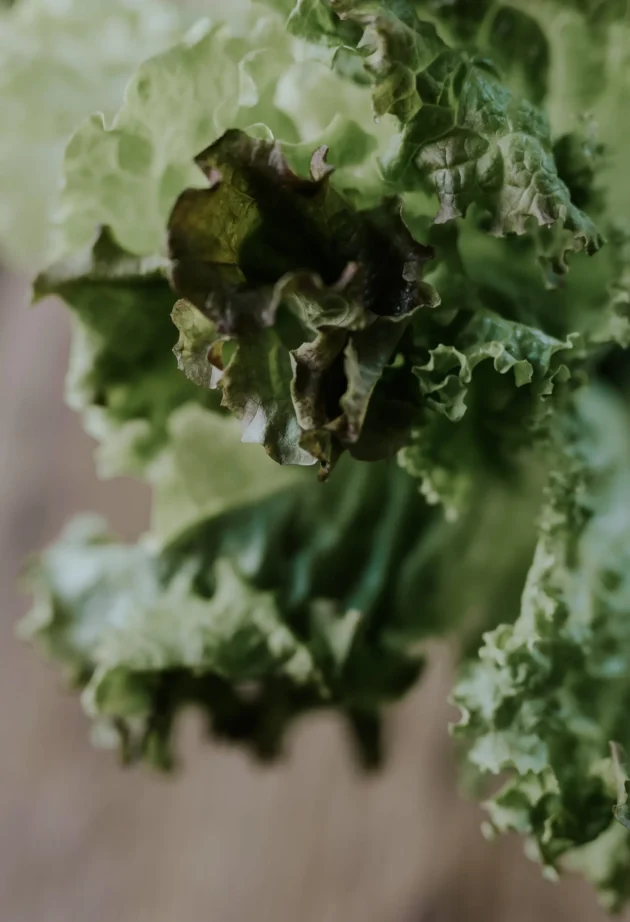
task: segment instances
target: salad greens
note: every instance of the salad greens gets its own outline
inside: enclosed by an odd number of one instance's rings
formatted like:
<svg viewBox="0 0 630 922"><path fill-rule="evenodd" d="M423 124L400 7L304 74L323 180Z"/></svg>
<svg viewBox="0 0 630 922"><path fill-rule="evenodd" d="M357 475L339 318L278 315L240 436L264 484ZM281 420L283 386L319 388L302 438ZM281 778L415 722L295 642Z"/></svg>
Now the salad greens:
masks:
<svg viewBox="0 0 630 922"><path fill-rule="evenodd" d="M630 247L628 159L630 20L622 0L248 0L196 3L201 18L154 0L118 0L110 4L22 0L3 16L0 62L4 134L0 144L0 241L9 258L46 265L34 281L34 299L59 295L72 312L74 335L66 395L96 442L101 475L135 474L153 486L152 528L136 545L123 545L90 516L76 521L27 569L36 604L19 631L60 662L79 692L98 744L117 746L125 759L170 768L176 757L172 735L178 711L192 703L206 713L209 730L268 759L278 754L291 721L312 709L334 708L344 717L366 766L383 758L380 725L384 707L405 693L422 673L427 638L447 635L459 648L460 664L452 699L462 716L452 729L487 798L487 834L520 831L549 876L569 867L589 875L611 910L630 895L630 852L622 747L630 747L630 411ZM85 43L86 26L108 36L97 53Z"/></svg>

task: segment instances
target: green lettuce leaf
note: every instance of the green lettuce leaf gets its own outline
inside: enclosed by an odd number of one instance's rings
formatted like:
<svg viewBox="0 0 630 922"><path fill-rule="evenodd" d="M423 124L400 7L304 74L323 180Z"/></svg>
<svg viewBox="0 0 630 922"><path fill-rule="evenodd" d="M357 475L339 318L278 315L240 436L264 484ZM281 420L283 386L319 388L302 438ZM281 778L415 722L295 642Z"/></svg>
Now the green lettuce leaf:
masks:
<svg viewBox="0 0 630 922"><path fill-rule="evenodd" d="M576 348L577 335L562 342L537 329L505 319L487 310L479 310L459 332L454 345L441 344L430 351L427 363L413 367L428 407L444 415L453 422L460 421L466 410L465 399L476 368L482 361L491 360L494 371L501 375L511 374L516 388L530 386L534 399L548 397L553 391L555 379L566 380L570 372L564 362L571 361L570 352ZM501 405L500 387L495 387L496 404Z"/></svg>
<svg viewBox="0 0 630 922"><path fill-rule="evenodd" d="M491 240L488 248L484 234L468 220L459 232L455 226L431 227L428 237L435 250L434 268L426 277L441 295L441 306L426 319L415 322L404 355L419 390L419 408L409 444L402 449L399 458L406 470L419 479L420 488L429 502L442 504L448 517L456 518L482 483L498 480L504 484L519 482L527 465L536 465L531 449L547 437L553 408L564 405L574 389L583 381L587 324L583 320L584 336L566 332L559 320L573 308L569 321L576 321L573 273L560 289L547 290L538 270L534 243L515 251L510 242ZM596 310L608 299L605 290L594 289L592 314L602 321ZM580 276L574 277L581 305L588 304L588 290ZM545 331L554 320L555 333ZM415 218L409 225L419 230Z"/></svg>
<svg viewBox="0 0 630 922"><path fill-rule="evenodd" d="M196 703L208 712L218 734L241 739L263 756L276 753L288 720L310 707L335 706L358 728L375 727L381 705L399 696L416 678L422 661L409 643L387 641L390 629L411 620L419 637L429 619L397 586L397 574L429 567L434 539L429 540L432 519L416 496L413 482L393 464L367 465L343 464L332 486L290 487L260 503L238 507L239 472L226 468L215 486L218 497L225 492L228 470L233 473L235 505L227 512L220 502L202 522L185 528L159 551L146 542L135 547L116 543L104 533L103 523L81 520L31 567L30 578L38 601L20 631L66 665L70 675L82 688L85 709L130 758L145 758L166 767L171 761L170 735L175 714L186 703ZM372 731L364 741L366 759L374 742Z"/></svg>
<svg viewBox="0 0 630 922"><path fill-rule="evenodd" d="M247 745L262 758L277 755L289 724L307 710L334 707L350 723L364 761L371 763L380 756L379 718L384 707L404 693L417 678L422 665L421 644L430 636L459 628L471 644L485 626L518 611L519 594L535 535L523 514L540 491L536 483L522 490L483 489L470 514L450 524L423 503L412 480L391 462L365 464L343 457L335 477L323 486L306 473L268 464L267 489L260 470L254 483L246 479L260 448L239 444L234 422L190 404L174 413L168 470L153 471L157 500L153 532L135 546L113 541L101 521L78 519L52 547L31 564L28 574L36 605L21 625L20 633L65 667L68 677L83 691L82 700L99 744L118 747L126 760L144 760L166 769L174 763L174 720L181 709L192 704L206 713L212 733ZM451 575L456 567L470 589L464 607ZM523 526L512 543L501 540L507 527L523 518ZM214 458L210 479L203 468Z"/></svg>
<svg viewBox="0 0 630 922"><path fill-rule="evenodd" d="M176 351L181 369L195 382L222 389L222 402L243 422L243 441L261 442L273 459L282 463L309 464L317 457L325 475L345 447L361 456L379 457L378 436L361 441L370 401L414 313L437 304L437 297L421 279L422 267L431 258L432 250L415 242L400 219L395 204L366 212L355 210L331 185L323 149L313 154L310 179L302 179L290 169L278 144L254 139L239 131L230 131L195 159L209 181L209 188L187 190L179 198L168 221L172 287L184 298L173 315L182 335ZM387 456L398 447L393 438L379 449Z"/></svg>
<svg viewBox="0 0 630 922"><path fill-rule="evenodd" d="M62 196L58 214L53 256L56 260L84 246L96 226L110 226L114 239L126 250L139 256L160 252L164 244L164 228L175 200L185 188L204 184L193 159L230 128L255 128L263 137L282 138L296 161L303 164L305 143L311 153L324 132L343 180L357 191L376 182L374 151L389 134L386 127L375 129L371 114L369 89L349 84L330 69L326 55L287 34L283 5L251 3L229 17L221 3L219 19L198 23L179 44L143 63L126 88L124 105L111 120L98 113L78 127L66 150ZM351 118L340 118L338 104L345 101ZM302 89L296 100L296 86Z"/></svg>
<svg viewBox="0 0 630 922"><path fill-rule="evenodd" d="M252 589L227 560L217 561L211 574L215 590L209 598L194 592L192 568L184 568L164 586L160 579L160 562L142 547L132 548L108 540L102 523L80 520L71 527L59 545L44 558L34 576L40 601L22 627L23 634L37 636L51 654L64 661L76 683L88 683L82 695L87 712L98 721L97 740L118 740L124 759L146 758L158 767L167 768L173 763L168 739L177 708L200 702L211 714L216 705L219 723L235 721L237 733L239 716L229 713L239 705L238 689L232 684L285 678L299 687L317 680L309 652L281 621L271 594ZM241 708L246 715L249 709L246 697Z"/></svg>
<svg viewBox="0 0 630 922"><path fill-rule="evenodd" d="M110 117L121 104L125 86L132 72L145 58L162 50L179 38L190 13L162 0L107 0L71 0L61 5L53 0L20 0L12 9L0 12L0 121L3 127L0 139L0 248L11 263L31 268L44 258L49 243L51 219L57 203L57 189L66 142L79 123L96 109ZM85 41L88 35L101 36L96 44Z"/></svg>
<svg viewBox="0 0 630 922"><path fill-rule="evenodd" d="M378 3L335 0L323 5L339 23L339 44L348 41L348 24L358 27L355 44L373 81L374 108L377 116L392 114L401 122L401 134L384 160L385 177L400 190L412 190L428 184L436 191L440 207L435 219L439 224L464 215L474 203L489 214L491 234L525 233L531 223L544 227L557 224L568 232L558 243L557 265L563 265L565 251L584 249L589 253L597 252L603 240L590 219L572 202L568 189L557 173L547 118L528 99L515 96L501 80L498 70L489 60L450 48L440 36L434 23L419 16L412 3L405 0ZM317 40L318 25L310 14L296 24L297 31ZM331 29L326 26L323 37L328 37Z"/></svg>
<svg viewBox="0 0 630 922"><path fill-rule="evenodd" d="M171 352L177 337L170 318L174 298L166 279L164 261L159 258L130 256L114 243L108 231L102 231L88 248L54 265L39 275L34 284L35 300L54 294L61 297L73 313L74 334L66 394L69 405L82 414L85 427L101 444L99 460L102 473L109 475L140 472L164 442L171 412L187 401L194 400L219 408L213 394L200 392L177 371Z"/></svg>
<svg viewBox="0 0 630 922"><path fill-rule="evenodd" d="M628 540L625 514L630 500L628 469L630 433L626 411L616 396L596 390L582 392L575 414L556 423L557 444L541 518L538 544L523 594L521 614L513 625L503 625L486 635L478 663L468 666L452 697L463 713L455 732L470 742L469 758L484 773L512 772L513 776L488 803L490 831L516 830L531 838L532 853L553 870L566 854L590 874L585 852L571 853L591 846L595 857L613 834L609 833L616 798L609 757L610 741L627 745L628 657ZM594 879L611 902L611 880L619 875L627 846L617 854L607 849L607 868L594 860Z"/></svg>
<svg viewBox="0 0 630 922"><path fill-rule="evenodd" d="M306 473L302 468L267 464L262 448L252 445L239 445L241 429L235 419L208 409L198 402L189 402L175 409L168 418L166 442L145 468L144 475L153 490L151 521L151 540L159 546L167 544L192 527L234 509L250 505L304 481Z"/></svg>

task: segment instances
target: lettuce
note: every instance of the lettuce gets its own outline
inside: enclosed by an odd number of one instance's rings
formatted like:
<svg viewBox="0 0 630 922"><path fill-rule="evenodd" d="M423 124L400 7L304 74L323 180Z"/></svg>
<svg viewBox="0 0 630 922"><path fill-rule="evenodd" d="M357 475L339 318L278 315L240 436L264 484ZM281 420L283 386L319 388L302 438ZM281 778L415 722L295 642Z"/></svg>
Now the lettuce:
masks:
<svg viewBox="0 0 630 922"><path fill-rule="evenodd" d="M145 544L129 548L106 536L102 523L87 520L74 523L58 545L46 553L30 575L39 601L21 629L60 659L83 690L84 705L101 729L121 742L126 755L169 764L171 717L184 704L195 701L205 709L216 733L241 739L263 756L277 752L286 722L307 708L336 705L358 729L372 728L363 743L364 758L374 758L377 707L407 689L421 669L419 657L387 637L408 615L409 600L396 586L417 557L428 567L432 552L419 553L427 539L419 522L424 513L411 481L393 465L346 466L323 497L312 491L312 479L267 491L267 497L251 503L236 489L240 481L238 470L214 483L217 503L198 520L171 534L158 551Z"/></svg>
<svg viewBox="0 0 630 922"><path fill-rule="evenodd" d="M207 355L205 366L213 371L204 383L222 388L222 403L243 420L243 441L262 442L270 456L281 463L307 464L319 459L322 476L326 476L343 450L350 447L356 456L373 460L390 455L397 441L391 421L378 419L368 411L383 373L414 315L437 304L438 298L421 280L422 268L432 255L431 249L415 242L391 207L355 212L329 184L330 171L321 148L313 154L309 180L292 173L277 144L252 139L232 130L196 159L211 183L210 190L186 190L177 201L169 219L170 278L175 291L185 299L176 309L175 321L183 334L178 349L180 367L198 383L203 376L199 353ZM197 311L208 321L202 346ZM226 343L237 345L228 363L223 360ZM190 341L189 329L195 330L194 346Z"/></svg>
<svg viewBox="0 0 630 922"><path fill-rule="evenodd" d="M179 38L185 26L185 18L176 7L158 0L140 3L129 0L70 0L62 5L52 0L21 0L8 11L0 10L0 116L2 127L0 146L0 247L11 261L28 268L46 258L51 234L50 223L57 204L57 189L66 143L79 122L97 109L110 116L119 107L127 80L142 60L163 49ZM98 55L86 40L88 34L100 35Z"/></svg>
<svg viewBox="0 0 630 922"><path fill-rule="evenodd" d="M195 704L216 736L237 741L265 759L279 754L291 722L312 709L336 708L349 726L364 765L379 764L382 715L421 675L428 637L449 637L461 663L452 698L462 714L453 731L482 789L499 774L503 785L486 800L488 835L517 830L550 876L577 867L593 880L607 906L618 907L628 895L629 839L621 747L628 747L628 568L630 331L625 121L630 30L622 3L558 0L500 3L433 0L285 0L208 5L192 29L171 11L162 33L157 8L144 0L128 7L159 29L154 45L132 49L144 59L120 95L118 67L97 83L121 105L91 115L74 105L54 220L48 198L37 222L50 258L35 279L34 298L60 296L72 312L74 333L66 396L96 440L100 474L134 473L153 487L151 528L136 545L122 544L90 517L73 523L27 570L36 602L20 633L58 660L79 691L99 744L117 746L125 759L169 768L177 758L173 732L178 711ZM67 38L37 64L45 76L65 53L77 68L83 51L72 17L98 14L71 6L55 23ZM40 23L28 13L36 0L24 0L9 15L38 50ZM28 193L23 179L1 198L10 224L22 227L12 203ZM7 164L28 137L17 122L0 149ZM6 74L20 70L7 51Z"/></svg>
<svg viewBox="0 0 630 922"><path fill-rule="evenodd" d="M468 667L452 695L464 715L455 731L471 741L469 756L480 770L497 774L508 768L515 774L488 803L492 831L516 830L531 837L536 856L553 870L562 856L606 837L613 822L614 781L606 751L612 739L627 744L627 611L629 542L626 515L630 485L628 477L629 428L625 407L619 398L595 389L582 392L572 415L559 422L557 443L548 448L558 456L550 462L551 471L540 516L538 541L522 597L521 613L513 625L502 625L486 635L476 663ZM627 862L627 845L623 845L612 859L610 872L619 873Z"/></svg>

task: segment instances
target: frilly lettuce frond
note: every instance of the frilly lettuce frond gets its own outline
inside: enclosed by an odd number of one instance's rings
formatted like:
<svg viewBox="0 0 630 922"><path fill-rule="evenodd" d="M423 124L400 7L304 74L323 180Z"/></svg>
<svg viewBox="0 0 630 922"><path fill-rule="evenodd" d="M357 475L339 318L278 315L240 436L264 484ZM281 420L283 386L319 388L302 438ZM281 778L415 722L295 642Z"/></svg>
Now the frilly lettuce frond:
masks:
<svg viewBox="0 0 630 922"><path fill-rule="evenodd" d="M630 389L626 350L630 337L626 160L628 24L617 0L518 0L502 3L431 0L308 0L242 3L209 5L206 18L174 45L181 19L133 53L148 58L130 79L117 115L106 98L99 113L80 123L68 144L50 265L35 280L35 297L61 296L75 317L68 397L97 441L101 474L136 473L154 488L152 528L136 546L114 541L102 523L79 521L29 568L37 603L20 630L62 663L79 689L100 741L120 746L125 757L167 767L174 761L173 723L182 706L198 705L216 735L241 742L263 757L275 756L294 717L313 709L335 707L352 727L365 762L378 761L382 708L405 692L421 673L423 643L430 636L457 633L463 664L453 698L463 714L455 730L479 776L509 775L488 803L488 832L520 831L551 875L563 867L582 868L612 907L628 895L627 818L621 756L611 761L610 742L628 748L629 592L630 427L623 401ZM50 43L45 54L64 63L64 43ZM23 0L20 24L44 0ZM17 136L0 141L0 166ZM42 38L32 20L33 49Z"/></svg>
<svg viewBox="0 0 630 922"><path fill-rule="evenodd" d="M46 258L51 236L50 221L57 205L59 179L66 143L78 124L95 110L110 118L120 106L127 80L144 59L179 40L186 26L187 14L175 5L159 0L106 0L69 0L62 5L54 0L20 0L9 10L0 12L0 247L5 259L30 269ZM99 36L96 45L86 37Z"/></svg>

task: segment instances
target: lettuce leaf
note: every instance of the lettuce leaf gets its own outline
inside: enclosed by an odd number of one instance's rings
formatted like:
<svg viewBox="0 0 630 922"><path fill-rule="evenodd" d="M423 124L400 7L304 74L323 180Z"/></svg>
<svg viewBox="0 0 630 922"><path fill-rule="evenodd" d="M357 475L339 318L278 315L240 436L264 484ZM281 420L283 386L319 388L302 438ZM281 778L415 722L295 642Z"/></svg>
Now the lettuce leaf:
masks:
<svg viewBox="0 0 630 922"><path fill-rule="evenodd" d="M80 520L30 570L37 604L20 629L63 663L82 688L85 710L123 746L123 753L168 767L171 761L170 734L175 713L189 702L206 709L218 734L242 739L262 756L276 753L288 720L310 707L336 706L360 727L375 726L381 705L401 694L416 678L422 662L409 646L388 644L389 622L409 617L409 600L396 591L396 573L408 567L427 538L419 523L426 517L411 480L394 465L358 465L355 461L343 469L331 488L290 487L265 501L240 507L241 496L230 510L224 503L226 470L214 487L221 504L199 524L189 526L159 552L142 543L135 548L113 542L100 522ZM418 633L422 633L423 614L413 607ZM364 740L364 756L371 758L372 736ZM242 481L234 470L234 486ZM430 554L419 557L424 566Z"/></svg>
<svg viewBox="0 0 630 922"><path fill-rule="evenodd" d="M506 770L514 776L487 802L491 831L516 830L531 838L533 854L553 871L564 856L579 862L584 855L571 856L573 851L609 839L616 797L610 763L609 740L627 745L627 668L628 540L626 520L630 485L627 472L630 432L626 410L616 395L595 389L582 392L574 415L558 421L547 495L540 518L538 543L523 594L521 613L514 625L503 625L485 636L478 662L468 665L452 696L463 716L455 731L470 742L469 757L481 771L497 774ZM618 876L627 858L627 847L608 853L606 870L595 862L595 878L611 901L610 881Z"/></svg>
<svg viewBox="0 0 630 922"><path fill-rule="evenodd" d="M194 526L232 510L251 505L277 493L305 482L308 473L298 466L280 466L267 463L261 448L253 445L239 445L240 427L236 420L208 409L199 402L188 402L175 409L168 419L166 439L161 449L145 468L144 475L153 490L150 541L159 547L166 545Z"/></svg>
<svg viewBox="0 0 630 922"><path fill-rule="evenodd" d="M421 280L422 266L432 257L432 250L415 242L392 207L382 206L378 211L356 212L330 185L324 150L314 152L309 180L292 173L279 146L232 130L195 159L211 183L206 190L186 190L178 200L168 222L172 286L185 300L173 314L182 334L177 350L180 366L193 380L222 388L222 403L243 420L243 440L261 442L275 461L308 465L318 458L325 476L345 447L378 458L378 436L370 434L371 449L361 440L370 400L414 312L437 305L438 298ZM230 343L236 346L227 362L222 357ZM207 321L201 336L202 320L194 316L200 310ZM392 445L386 444L385 455L392 455Z"/></svg>
<svg viewBox="0 0 630 922"><path fill-rule="evenodd" d="M558 262L562 265L567 249L597 252L603 240L591 220L572 203L568 189L559 177L553 155L549 126L543 112L523 98L514 95L501 81L498 72L489 60L448 48L432 22L420 18L411 2L405 0L377 3L332 0L331 4L321 3L340 24L339 45L347 41L348 24L356 27L354 43L372 80L375 115L393 114L401 124L401 133L384 161L385 177L402 190L414 190L428 183L437 193L440 208L434 219L439 224L464 215L473 203L488 212L491 234L525 233L530 219L540 226L560 225L569 232L569 239L562 238ZM296 31L317 40L320 26L311 13L293 20ZM327 40L330 30L328 26L322 33Z"/></svg>
<svg viewBox="0 0 630 922"><path fill-rule="evenodd" d="M60 296L73 312L74 334L66 394L68 403L83 415L84 424L89 433L101 442L100 461L102 472L109 475L140 472L164 442L170 413L184 402L194 400L217 406L212 394L203 395L178 372L170 352L177 338L170 317L173 297L165 276L163 259L150 257L138 258L129 255L114 243L109 232L104 230L86 249L51 266L34 281L34 296L37 301L52 294Z"/></svg>
<svg viewBox="0 0 630 922"><path fill-rule="evenodd" d="M358 190L375 179L368 162L379 144L370 110L369 90L349 85L329 69L325 55L308 53L303 43L286 34L283 15L271 5L253 3L237 18L198 22L180 43L144 62L126 88L124 105L111 120L95 114L76 130L65 153L63 189L58 213L53 258L58 259L81 248L97 226L109 226L115 241L132 254L147 255L163 251L167 218L178 195L187 187L204 185L193 159L230 128L255 128L258 133L284 140L298 163L304 158L304 143L313 150L324 132L346 180ZM353 118L340 119L334 99L346 100ZM288 80L305 88L296 105L295 91L287 90Z"/></svg>
<svg viewBox="0 0 630 922"><path fill-rule="evenodd" d="M189 16L176 5L158 0L107 0L70 0L62 5L52 0L20 0L9 10L0 12L0 119L2 126L0 141L0 248L10 263L31 268L46 257L51 231L50 222L56 206L58 179L62 167L65 145L76 126L96 109L110 117L121 104L125 85L135 68L146 58L178 40ZM85 40L89 34L101 36L96 46Z"/></svg>
<svg viewBox="0 0 630 922"><path fill-rule="evenodd" d="M102 520L78 519L26 572L36 601L19 632L61 663L81 694L98 744L118 747L125 759L167 768L173 764L176 718L181 709L192 705L204 711L213 734L246 745L261 758L277 755L292 721L311 709L334 708L348 721L365 764L373 764L381 755L379 724L383 709L415 683L423 665L422 641L459 627L472 644L482 628L517 608L519 587L531 553L534 532L525 526L515 542L501 544L499 537L539 492L536 482L524 490L484 489L470 514L450 524L423 503L412 480L392 462L361 463L344 456L334 478L322 486L308 473L268 464L265 475L248 480L260 449L239 444L236 423L192 404L176 411L160 471L150 473L157 491L153 530L136 546L112 540ZM452 577L454 566L466 576L470 594L463 610ZM480 576L492 560L492 579ZM204 468L214 461L212 477Z"/></svg>

